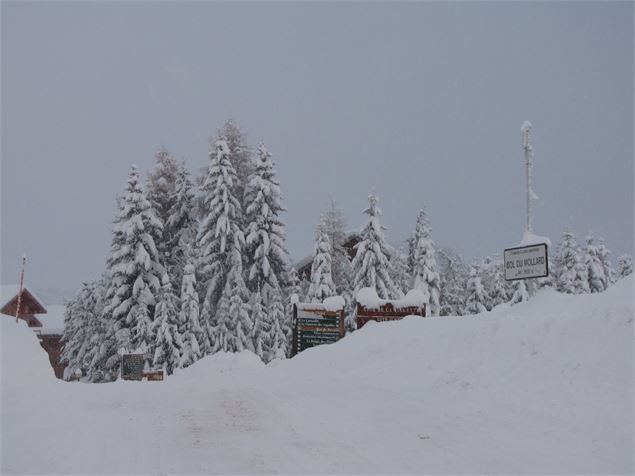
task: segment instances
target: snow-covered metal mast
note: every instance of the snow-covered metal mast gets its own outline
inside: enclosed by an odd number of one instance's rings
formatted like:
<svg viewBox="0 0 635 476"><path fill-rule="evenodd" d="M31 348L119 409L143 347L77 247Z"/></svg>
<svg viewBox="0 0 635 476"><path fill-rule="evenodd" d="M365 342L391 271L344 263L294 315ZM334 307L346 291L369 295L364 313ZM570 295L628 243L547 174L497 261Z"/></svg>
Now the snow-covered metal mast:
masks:
<svg viewBox="0 0 635 476"><path fill-rule="evenodd" d="M521 130L523 133L523 146L525 158L526 170L526 206L527 216L526 231L530 233L532 232L532 224L533 220L532 211L532 199L536 197L532 189L532 179L533 157L533 149L530 142L530 133L532 125L527 120L522 123Z"/></svg>

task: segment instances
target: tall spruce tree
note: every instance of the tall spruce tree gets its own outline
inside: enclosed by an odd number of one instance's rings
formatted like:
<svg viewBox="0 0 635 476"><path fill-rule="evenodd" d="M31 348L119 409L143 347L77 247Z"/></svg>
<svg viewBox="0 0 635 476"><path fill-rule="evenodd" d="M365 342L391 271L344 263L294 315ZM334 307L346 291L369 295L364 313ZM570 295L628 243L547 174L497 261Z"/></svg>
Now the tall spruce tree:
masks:
<svg viewBox="0 0 635 476"><path fill-rule="evenodd" d="M580 257L575 235L571 232L567 230L563 234L560 242L556 250L556 254L554 258L556 280L555 284L556 290L562 293L572 294L576 294L583 291L580 287L580 283L586 280L586 272L584 276L577 276L581 269L579 265Z"/></svg>
<svg viewBox="0 0 635 476"><path fill-rule="evenodd" d="M166 272L162 278L162 286L158 296L158 300L155 311L155 318L153 323L155 338L153 365L156 368L163 368L169 376L175 369L180 367L180 358L183 347L182 335L179 331L178 308L177 298L173 291L172 285Z"/></svg>
<svg viewBox="0 0 635 476"><path fill-rule="evenodd" d="M619 278L623 278L632 274L633 272L633 260L632 255L626 254L622 254L618 259L618 274Z"/></svg>
<svg viewBox="0 0 635 476"><path fill-rule="evenodd" d="M468 276L468 270L465 264L459 255L449 249L444 249L439 251L443 266L441 270L440 316L460 316L465 314L464 304L465 302L465 292Z"/></svg>
<svg viewBox="0 0 635 476"><path fill-rule="evenodd" d="M605 278L605 289L609 287L615 280L614 272L611 264L610 257L611 252L606 246L603 238L599 238L597 248L598 257L602 267Z"/></svg>
<svg viewBox="0 0 635 476"><path fill-rule="evenodd" d="M267 362L276 359L283 359L288 357L290 346L289 337L285 332L284 306L280 292L277 291L272 294L272 298L267 309L267 313L270 326L265 347L268 351Z"/></svg>
<svg viewBox="0 0 635 476"><path fill-rule="evenodd" d="M318 225L316 232L316 240L313 261L311 271L311 283L306 298L307 302L321 303L326 298L335 295L335 287L332 280L331 257L331 250L328 236L322 226Z"/></svg>
<svg viewBox="0 0 635 476"><path fill-rule="evenodd" d="M342 212L333 198L330 198L329 205L322 215L322 219L320 225L328 237L331 247L331 262L332 276L336 294L340 295L344 295L347 291L350 292L352 276L352 271L351 262L347 252L344 246L347 236L346 225L346 221Z"/></svg>
<svg viewBox="0 0 635 476"><path fill-rule="evenodd" d="M268 353L268 349L266 349L266 336L270 330L267 325L268 317L263 307L261 294L259 289L252 293L251 292L250 302L250 306L252 318L252 327L249 336L253 352L263 360L267 359Z"/></svg>
<svg viewBox="0 0 635 476"><path fill-rule="evenodd" d="M608 280L605 274L598 247L595 243L595 238L590 232L586 239L586 243L584 249L584 262L587 270L587 274L589 289L591 293L595 293L602 292L608 288Z"/></svg>
<svg viewBox="0 0 635 476"><path fill-rule="evenodd" d="M481 280L480 269L475 263L471 268L469 278L467 281L467 296L465 304L465 311L469 314L476 314L488 311L485 304L490 299L486 292Z"/></svg>
<svg viewBox="0 0 635 476"><path fill-rule="evenodd" d="M361 241L356 246L356 254L352 262L353 274L353 286L355 294L364 287L370 287L376 289L379 297L385 299L398 298L398 291L390 276L391 266L389 259L392 250L386 241L384 234L385 227L380 223L381 211L377 205L378 199L373 192L368 196L369 206L364 212L367 216L367 222L360 232Z"/></svg>
<svg viewBox="0 0 635 476"><path fill-rule="evenodd" d="M526 281L529 281L521 278L517 280L513 281L513 294L510 301L512 305L527 301L529 300L530 296Z"/></svg>
<svg viewBox="0 0 635 476"><path fill-rule="evenodd" d="M266 293L270 290L276 290L288 286L287 274L290 267L288 253L285 247L285 225L280 216L286 209L283 204L279 181L276 176L271 154L262 143L258 149L258 154L254 171L250 176L246 189L246 209L245 218L246 226L245 267L247 276L246 280L248 286L252 292L258 289ZM264 297L266 305L269 299L265 293Z"/></svg>
<svg viewBox="0 0 635 476"><path fill-rule="evenodd" d="M245 192L250 176L253 171L254 167L252 160L252 150L248 142L246 134L235 120L229 118L217 132L217 140L222 140L227 144L228 154L228 158L234 169L236 174L234 195L240 204L242 210L246 210L247 205L245 201ZM242 221L244 217L242 216L238 218ZM245 224L241 223L242 227Z"/></svg>
<svg viewBox="0 0 635 476"><path fill-rule="evenodd" d="M408 264L408 254L400 247L392 247L390 261L392 266L390 272L391 279L395 286L397 291L396 298L402 298L412 287L412 276Z"/></svg>
<svg viewBox="0 0 635 476"><path fill-rule="evenodd" d="M209 350L209 339L206 331L201 325L200 320L198 296L196 292L196 280L194 266L189 262L184 268L184 272L182 280L180 299L179 324L179 330L182 340L182 350L180 356L180 362L179 366L185 368L197 361Z"/></svg>
<svg viewBox="0 0 635 476"><path fill-rule="evenodd" d="M185 163L181 163L178 169L174 186L174 193L164 226L163 240L166 244L165 264L171 280L178 284L182 282L184 266L192 257L192 249L195 241L197 224L195 205L195 195L189 172L186 167Z"/></svg>
<svg viewBox="0 0 635 476"><path fill-rule="evenodd" d="M115 222L111 256L108 262L107 283L108 289L106 297L107 303L104 309L104 317L110 320L109 332L105 339L109 342L104 350L108 355L102 369L111 378L116 374L119 360L111 351L143 352L147 366L151 363L154 346L154 338L152 327L156 297L161 286L158 276L162 276L164 269L160 263L157 249L153 237L160 235L162 224L155 214L140 184L137 168L133 165L129 175L127 187L119 202L120 208Z"/></svg>
<svg viewBox="0 0 635 476"><path fill-rule="evenodd" d="M241 253L244 242L244 236L241 228L242 212L240 204L235 195L236 173L229 159L229 150L224 140L218 140L210 154L211 163L208 172L202 191L204 197L203 201L206 213L200 225L197 240L200 256L199 267L201 275L202 293L201 300L208 303L211 313L214 314L226 284L230 269L233 264L232 257L236 252Z"/></svg>
<svg viewBox="0 0 635 476"><path fill-rule="evenodd" d="M434 242L431 237L431 227L425 209L421 209L418 215L415 228L410 245L411 250L412 280L412 288L420 290L424 295L431 316L435 316L439 315L440 309L440 293L441 279L437 270L436 255Z"/></svg>
<svg viewBox="0 0 635 476"><path fill-rule="evenodd" d="M174 203L175 199L175 186L179 170L178 163L165 147L160 147L155 155L155 166L148 176L146 191L147 191L147 199L154 210L156 216L164 226L161 230L157 230L157 235L153 237L159 254L159 262L167 264L170 262L170 229L165 226Z"/></svg>

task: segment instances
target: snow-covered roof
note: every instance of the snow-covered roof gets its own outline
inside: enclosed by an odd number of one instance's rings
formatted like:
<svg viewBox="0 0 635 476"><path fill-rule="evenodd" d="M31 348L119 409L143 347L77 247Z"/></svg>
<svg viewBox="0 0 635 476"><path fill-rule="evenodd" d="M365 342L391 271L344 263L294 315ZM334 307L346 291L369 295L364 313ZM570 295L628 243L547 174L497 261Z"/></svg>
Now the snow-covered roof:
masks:
<svg viewBox="0 0 635 476"><path fill-rule="evenodd" d="M18 295L20 289L19 284L4 284L0 286L0 308L4 307L7 304L15 297ZM42 307L46 308L44 301L40 299L30 287L24 284L23 289L27 290L31 295Z"/></svg>
<svg viewBox="0 0 635 476"><path fill-rule="evenodd" d="M379 298L375 288L367 287L359 290L356 297L356 302L368 309L379 309L380 307L389 303L396 309L401 309L411 307L421 307L426 304L426 300L422 291L415 289L409 291L404 298L396 300L387 300Z"/></svg>
<svg viewBox="0 0 635 476"><path fill-rule="evenodd" d="M300 270L309 264L312 263L313 257L313 255L308 255L303 258L295 263L295 267L298 271Z"/></svg>
<svg viewBox="0 0 635 476"><path fill-rule="evenodd" d="M64 317L65 305L47 305L41 298L36 295L30 287L24 284L23 288L29 292L33 297L47 312L43 314L37 314L37 318L43 326L36 329L40 334L62 334L64 327ZM19 285L16 284L0 285L0 308L9 303L19 293Z"/></svg>

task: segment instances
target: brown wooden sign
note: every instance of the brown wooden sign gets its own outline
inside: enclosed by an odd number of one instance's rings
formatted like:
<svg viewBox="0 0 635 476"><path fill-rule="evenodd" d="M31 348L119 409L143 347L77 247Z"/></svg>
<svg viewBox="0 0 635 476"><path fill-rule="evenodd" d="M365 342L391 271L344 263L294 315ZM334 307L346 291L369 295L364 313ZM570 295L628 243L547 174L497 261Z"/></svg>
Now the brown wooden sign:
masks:
<svg viewBox="0 0 635 476"><path fill-rule="evenodd" d="M388 302L376 308L368 308L358 303L357 306L356 320L357 328L359 329L365 325L368 321L372 320L378 322L399 320L410 315L418 315L424 317L426 316L426 305L417 306L397 307Z"/></svg>

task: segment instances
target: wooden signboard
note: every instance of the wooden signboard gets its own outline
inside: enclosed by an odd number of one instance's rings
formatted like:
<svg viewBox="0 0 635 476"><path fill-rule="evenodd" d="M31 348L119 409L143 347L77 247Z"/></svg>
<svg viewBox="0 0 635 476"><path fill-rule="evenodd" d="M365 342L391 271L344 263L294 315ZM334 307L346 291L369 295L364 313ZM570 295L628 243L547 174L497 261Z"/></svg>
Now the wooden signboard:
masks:
<svg viewBox="0 0 635 476"><path fill-rule="evenodd" d="M163 381L164 379L164 374L163 370L158 370L156 371L144 372L144 374L143 374L147 381Z"/></svg>
<svg viewBox="0 0 635 476"><path fill-rule="evenodd" d="M330 311L320 304L294 303L294 309L293 343L292 354L294 355L308 348L318 345L334 343L343 337L345 333L344 324L344 310Z"/></svg>
<svg viewBox="0 0 635 476"><path fill-rule="evenodd" d="M144 354L125 354L122 356L121 371L121 375L123 380L137 380L141 381L143 378L144 358Z"/></svg>
<svg viewBox="0 0 635 476"><path fill-rule="evenodd" d="M399 320L406 316L413 315L426 316L426 305L401 307L393 305L390 301L375 308L368 308L358 303L356 317L357 330L364 326L367 322L371 320L379 322Z"/></svg>

